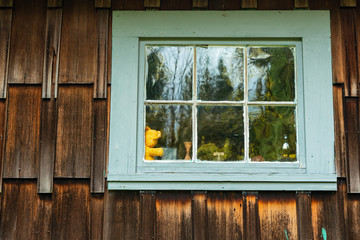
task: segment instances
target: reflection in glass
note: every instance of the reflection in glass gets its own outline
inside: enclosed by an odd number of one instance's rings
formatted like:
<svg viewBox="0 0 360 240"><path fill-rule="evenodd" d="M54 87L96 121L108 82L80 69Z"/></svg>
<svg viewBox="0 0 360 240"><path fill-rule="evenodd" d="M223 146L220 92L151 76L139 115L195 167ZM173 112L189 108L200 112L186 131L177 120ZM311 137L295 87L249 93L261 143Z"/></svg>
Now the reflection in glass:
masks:
<svg viewBox="0 0 360 240"><path fill-rule="evenodd" d="M239 47L196 47L196 60L197 66L196 70L197 78L197 85L198 99L210 101L241 101L244 97L244 49Z"/></svg>
<svg viewBox="0 0 360 240"><path fill-rule="evenodd" d="M294 47L250 47L248 50L248 95L249 101L294 101L295 97L294 53L295 49Z"/></svg>
<svg viewBox="0 0 360 240"><path fill-rule="evenodd" d="M157 147L161 147L164 151L164 155L161 157L157 157L156 160L184 160L186 155L186 151L184 142L192 142L192 120L191 113L192 109L191 106L183 105L147 105L146 108L146 125L155 130L161 131L161 137L158 141Z"/></svg>
<svg viewBox="0 0 360 240"><path fill-rule="evenodd" d="M184 46L146 46L146 99L151 100L190 100L192 97L192 82L193 60L193 48Z"/></svg>
<svg viewBox="0 0 360 240"><path fill-rule="evenodd" d="M243 111L243 106L198 106L198 149L197 151L198 159L202 160L221 161L242 161L244 158L244 134Z"/></svg>
<svg viewBox="0 0 360 240"><path fill-rule="evenodd" d="M252 161L285 161L287 162L296 161L296 137L295 114L295 107L291 106L248 106L249 122L249 155Z"/></svg>

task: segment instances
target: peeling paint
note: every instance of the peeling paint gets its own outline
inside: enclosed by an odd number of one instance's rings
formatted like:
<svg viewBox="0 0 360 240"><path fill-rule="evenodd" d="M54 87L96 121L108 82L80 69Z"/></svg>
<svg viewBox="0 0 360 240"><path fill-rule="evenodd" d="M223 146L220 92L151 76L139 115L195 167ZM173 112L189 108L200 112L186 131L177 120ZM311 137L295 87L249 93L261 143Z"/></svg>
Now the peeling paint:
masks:
<svg viewBox="0 0 360 240"><path fill-rule="evenodd" d="M327 238L326 231L323 227L322 230L322 236L324 240L328 239Z"/></svg>
<svg viewBox="0 0 360 240"><path fill-rule="evenodd" d="M284 230L285 234L286 240L289 240L288 233L287 235L287 230L286 229Z"/></svg>

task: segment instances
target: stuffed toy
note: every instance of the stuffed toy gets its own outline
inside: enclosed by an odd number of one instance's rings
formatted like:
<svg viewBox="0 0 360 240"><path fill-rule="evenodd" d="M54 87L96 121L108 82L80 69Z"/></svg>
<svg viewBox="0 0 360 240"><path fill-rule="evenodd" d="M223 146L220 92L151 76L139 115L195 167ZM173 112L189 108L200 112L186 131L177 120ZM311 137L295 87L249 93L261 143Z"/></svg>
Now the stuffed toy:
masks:
<svg viewBox="0 0 360 240"><path fill-rule="evenodd" d="M156 145L158 141L158 140L161 136L161 133L162 132L151 129L150 128L146 126L145 131L145 160L152 160L156 159L153 157L158 156L162 156L164 151L163 150L162 148L154 148Z"/></svg>

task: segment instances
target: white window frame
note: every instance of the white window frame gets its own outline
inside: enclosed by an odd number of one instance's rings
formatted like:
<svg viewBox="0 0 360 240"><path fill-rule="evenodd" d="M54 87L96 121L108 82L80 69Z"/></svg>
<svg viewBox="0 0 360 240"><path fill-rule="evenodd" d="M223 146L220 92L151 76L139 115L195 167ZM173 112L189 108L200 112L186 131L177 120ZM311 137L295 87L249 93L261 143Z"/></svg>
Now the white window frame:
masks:
<svg viewBox="0 0 360 240"><path fill-rule="evenodd" d="M336 178L334 160L334 140L330 35L330 17L328 11L238 11L234 12L202 11L157 11L129 12L113 11L112 60L112 86L110 120L110 142L108 180L110 190L120 189L153 190L279 190L336 190ZM261 42L301 41L301 45L296 49L301 51L302 63L297 79L300 83L297 88L298 103L302 109L297 119L300 139L299 144L299 161L292 163L276 163L266 162L247 164L236 163L182 162L163 163L143 161L144 137L143 114L144 60L143 45L148 41L160 42L166 40L192 42L227 41L231 42L244 41L245 38Z"/></svg>

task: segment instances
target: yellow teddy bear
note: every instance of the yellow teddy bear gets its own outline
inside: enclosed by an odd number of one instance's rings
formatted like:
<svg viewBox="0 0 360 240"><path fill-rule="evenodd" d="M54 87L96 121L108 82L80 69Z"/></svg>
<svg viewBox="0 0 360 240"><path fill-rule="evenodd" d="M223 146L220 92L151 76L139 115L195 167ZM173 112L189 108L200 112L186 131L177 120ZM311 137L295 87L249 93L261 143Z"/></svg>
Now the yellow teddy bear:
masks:
<svg viewBox="0 0 360 240"><path fill-rule="evenodd" d="M153 147L157 144L158 140L161 136L161 132L159 131L153 130L146 126L145 131L145 160L153 160L155 159L154 156L162 156L163 154L163 149L161 148L155 148Z"/></svg>

